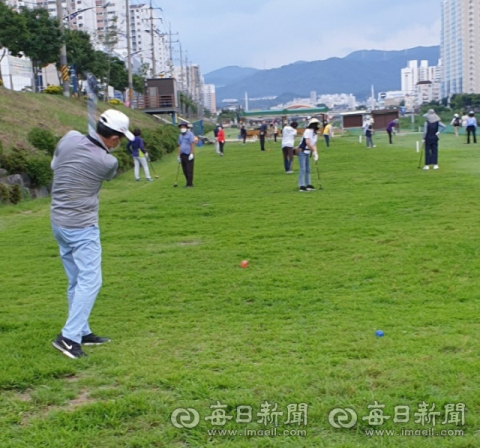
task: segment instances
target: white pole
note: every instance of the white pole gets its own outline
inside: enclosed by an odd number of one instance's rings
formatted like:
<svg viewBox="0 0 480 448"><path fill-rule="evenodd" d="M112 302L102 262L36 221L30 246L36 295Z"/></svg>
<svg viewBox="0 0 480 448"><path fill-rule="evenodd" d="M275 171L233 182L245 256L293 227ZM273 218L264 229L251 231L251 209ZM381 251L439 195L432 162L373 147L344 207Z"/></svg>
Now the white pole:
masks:
<svg viewBox="0 0 480 448"><path fill-rule="evenodd" d="M362 141L362 137L363 136L359 135L359 142L361 145Z"/></svg>
<svg viewBox="0 0 480 448"><path fill-rule="evenodd" d="M419 153L420 147L420 142L418 141L416 141L416 152Z"/></svg>

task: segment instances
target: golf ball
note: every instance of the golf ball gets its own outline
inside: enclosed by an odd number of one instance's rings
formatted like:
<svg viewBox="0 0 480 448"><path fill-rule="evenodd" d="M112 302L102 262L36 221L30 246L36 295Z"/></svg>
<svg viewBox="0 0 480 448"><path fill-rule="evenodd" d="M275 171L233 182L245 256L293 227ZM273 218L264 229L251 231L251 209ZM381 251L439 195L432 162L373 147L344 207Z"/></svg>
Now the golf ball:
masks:
<svg viewBox="0 0 480 448"><path fill-rule="evenodd" d="M248 262L247 260L243 260L240 264L241 267L243 268L247 268L249 263Z"/></svg>
<svg viewBox="0 0 480 448"><path fill-rule="evenodd" d="M377 330L375 334L376 334L377 337L382 337L384 336L384 332L381 330Z"/></svg>

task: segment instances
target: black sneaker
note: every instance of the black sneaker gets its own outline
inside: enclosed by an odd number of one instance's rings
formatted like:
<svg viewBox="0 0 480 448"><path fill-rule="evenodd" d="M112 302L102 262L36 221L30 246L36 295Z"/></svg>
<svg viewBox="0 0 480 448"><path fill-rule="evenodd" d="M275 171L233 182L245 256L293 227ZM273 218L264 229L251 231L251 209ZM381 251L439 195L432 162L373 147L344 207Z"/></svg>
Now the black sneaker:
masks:
<svg viewBox="0 0 480 448"><path fill-rule="evenodd" d="M306 192L307 190L308 189L304 186L302 186L299 188L299 192Z"/></svg>
<svg viewBox="0 0 480 448"><path fill-rule="evenodd" d="M52 343L53 347L61 352L66 356L73 359L76 359L88 356L81 350L81 345L69 339L62 336L62 334L59 334L56 339Z"/></svg>
<svg viewBox="0 0 480 448"><path fill-rule="evenodd" d="M313 185L308 185L306 188L307 191L314 191L316 190L315 187L311 186Z"/></svg>
<svg viewBox="0 0 480 448"><path fill-rule="evenodd" d="M82 337L82 344L88 346L96 345L100 345L111 341L111 339L104 337L99 337L92 333L89 333L91 334Z"/></svg>

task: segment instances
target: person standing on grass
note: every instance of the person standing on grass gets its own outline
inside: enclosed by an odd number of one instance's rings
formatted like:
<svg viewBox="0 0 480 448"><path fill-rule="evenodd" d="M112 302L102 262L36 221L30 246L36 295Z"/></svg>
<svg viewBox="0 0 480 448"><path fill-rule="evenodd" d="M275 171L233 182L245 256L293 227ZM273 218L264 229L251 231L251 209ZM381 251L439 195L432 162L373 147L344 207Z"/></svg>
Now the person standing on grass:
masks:
<svg viewBox="0 0 480 448"><path fill-rule="evenodd" d="M333 128L331 124L326 121L325 120L324 125L323 134L327 149L328 148L330 147L330 139L333 138Z"/></svg>
<svg viewBox="0 0 480 448"><path fill-rule="evenodd" d="M466 124L467 138L467 144L470 144L470 138L472 135L473 139L473 143L477 144L476 136L477 120L475 116L473 111L470 111L470 112L468 116Z"/></svg>
<svg viewBox="0 0 480 448"><path fill-rule="evenodd" d="M219 145L219 155L224 156L225 135L225 133L223 127L220 127L219 130L217 137L217 138Z"/></svg>
<svg viewBox="0 0 480 448"><path fill-rule="evenodd" d="M320 123L318 119L314 118L308 122L307 128L304 132L302 142L298 149L298 157L300 168L298 183L300 192L312 191L316 189L311 185L310 171L310 157L313 156L314 162L318 162L317 140L318 138L317 134L319 129Z"/></svg>
<svg viewBox="0 0 480 448"><path fill-rule="evenodd" d="M220 154L219 144L217 139L219 130L221 126L220 124L217 124L214 130L215 144L215 152L218 154Z"/></svg>
<svg viewBox="0 0 480 448"><path fill-rule="evenodd" d="M140 173L139 166L141 165L144 171L145 176L148 181L153 181L150 175L148 165L148 154L145 150L144 142L141 136L141 132L138 128L133 131L133 135L135 136L135 141L127 143L127 151L129 151L133 158L134 164L134 174L136 181L140 181Z"/></svg>
<svg viewBox="0 0 480 448"><path fill-rule="evenodd" d="M51 164L54 173L51 197L51 223L53 234L60 248L60 255L68 280L68 319L61 332L52 343L53 347L68 357L74 359L86 356L80 345L98 345L111 341L107 338L97 336L90 330L89 317L102 284L101 263L102 251L101 247L98 215L99 203L99 192L104 180L114 179L118 166L118 161L110 152L118 147L124 137L131 141L136 138L129 131L129 118L124 114L116 110L107 110L100 117L95 131L86 136L76 131L70 131L58 142Z"/></svg>
<svg viewBox="0 0 480 448"><path fill-rule="evenodd" d="M445 130L446 126L440 121L440 117L436 114L434 110L430 109L424 116L426 119L424 126L423 138L425 147L425 163L424 170L429 170L432 164L434 170L439 169L438 162L438 148L439 134Z"/></svg>
<svg viewBox="0 0 480 448"><path fill-rule="evenodd" d="M373 148L377 147L373 144L373 132L372 125L368 125L367 129L365 130L366 144L367 149L369 148Z"/></svg>
<svg viewBox="0 0 480 448"><path fill-rule="evenodd" d="M284 162L284 166L286 174L293 174L292 165L294 156L295 138L297 135L297 131L298 123L294 121L289 126L288 124L283 128L282 133L282 149Z"/></svg>
<svg viewBox="0 0 480 448"><path fill-rule="evenodd" d="M454 114L454 116L450 124L450 125L454 127L454 132L456 137L460 136L459 135L459 128L461 125L461 120L458 114Z"/></svg>
<svg viewBox="0 0 480 448"><path fill-rule="evenodd" d="M391 144L393 143L392 139L392 135L395 134L395 130L397 125L398 125L399 121L400 120L396 119L390 122L387 127L386 130L389 136L389 144Z"/></svg>
<svg viewBox="0 0 480 448"><path fill-rule="evenodd" d="M259 136L261 151L265 151L265 141L267 130L267 126L266 121L263 121L260 127L259 132Z"/></svg>
<svg viewBox="0 0 480 448"><path fill-rule="evenodd" d="M182 165L182 169L186 180L186 188L193 188L194 161L195 139L193 132L189 131L187 123L182 123L179 125L180 133L177 143L178 143L178 156L177 161Z"/></svg>
<svg viewBox="0 0 480 448"><path fill-rule="evenodd" d="M273 125L273 132L274 140L275 144L277 142L278 132L278 128L276 122L274 122Z"/></svg>
<svg viewBox="0 0 480 448"><path fill-rule="evenodd" d="M243 125L241 126L240 135L243 141L243 145L247 144L246 143L247 133L245 126L246 125Z"/></svg>

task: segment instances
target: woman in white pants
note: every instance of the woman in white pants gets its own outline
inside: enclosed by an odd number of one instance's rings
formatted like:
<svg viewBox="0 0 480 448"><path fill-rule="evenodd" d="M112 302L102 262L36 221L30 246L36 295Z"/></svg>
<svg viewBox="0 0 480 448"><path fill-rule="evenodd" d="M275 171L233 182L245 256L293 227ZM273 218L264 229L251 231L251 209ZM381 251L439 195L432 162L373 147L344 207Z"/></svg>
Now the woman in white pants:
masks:
<svg viewBox="0 0 480 448"><path fill-rule="evenodd" d="M136 181L140 181L140 170L139 168L141 164L144 171L147 181L153 181L150 175L147 160L148 162L148 154L145 150L143 138L142 140L141 136L141 132L138 128L133 131L133 135L135 136L135 140L127 144L127 149L133 157L134 165L134 174Z"/></svg>

